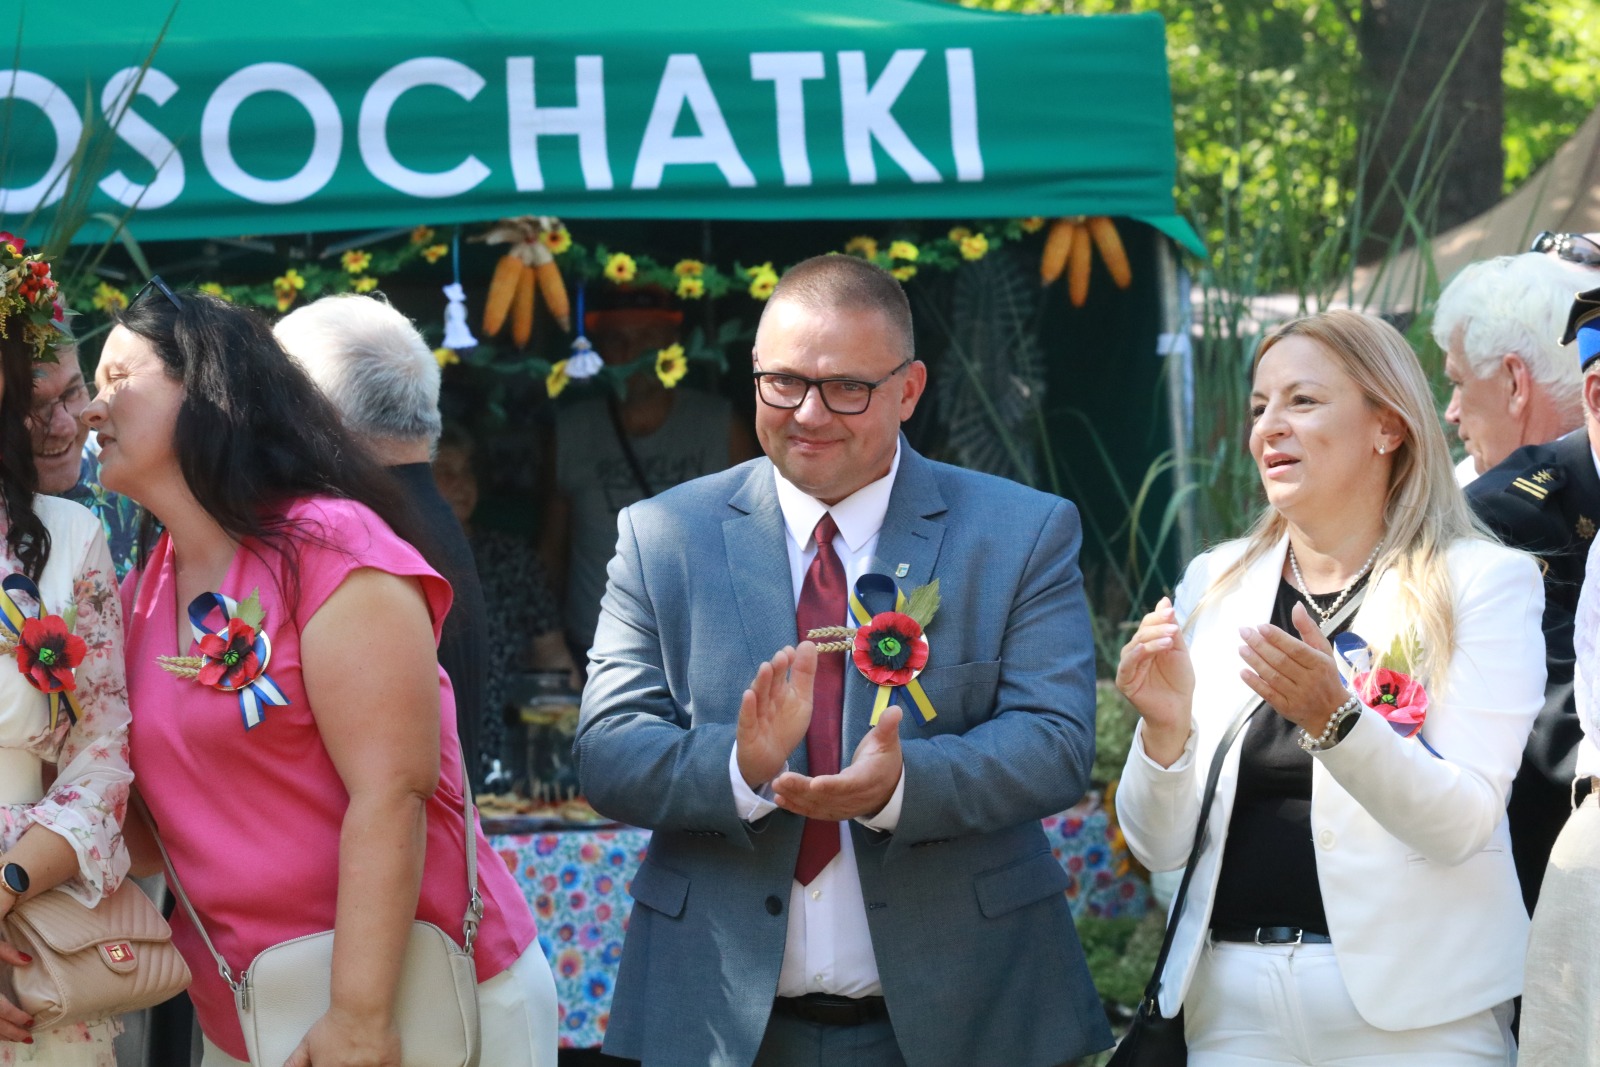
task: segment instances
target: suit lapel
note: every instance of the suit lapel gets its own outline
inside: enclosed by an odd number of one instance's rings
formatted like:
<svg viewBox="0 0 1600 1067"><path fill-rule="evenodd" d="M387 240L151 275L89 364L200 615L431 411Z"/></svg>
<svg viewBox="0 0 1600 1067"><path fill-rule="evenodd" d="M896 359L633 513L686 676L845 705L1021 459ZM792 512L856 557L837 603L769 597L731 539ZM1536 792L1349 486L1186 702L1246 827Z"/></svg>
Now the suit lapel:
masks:
<svg viewBox="0 0 1600 1067"><path fill-rule="evenodd" d="M870 570L889 575L905 593L932 581L945 532L945 523L933 519L948 510L933 475L932 465L909 447L902 437L900 462ZM878 689L851 666L847 664L841 742L841 762L846 766L870 724L871 708ZM917 716L915 707L902 707L905 716ZM902 563L907 570L903 576L897 574Z"/></svg>

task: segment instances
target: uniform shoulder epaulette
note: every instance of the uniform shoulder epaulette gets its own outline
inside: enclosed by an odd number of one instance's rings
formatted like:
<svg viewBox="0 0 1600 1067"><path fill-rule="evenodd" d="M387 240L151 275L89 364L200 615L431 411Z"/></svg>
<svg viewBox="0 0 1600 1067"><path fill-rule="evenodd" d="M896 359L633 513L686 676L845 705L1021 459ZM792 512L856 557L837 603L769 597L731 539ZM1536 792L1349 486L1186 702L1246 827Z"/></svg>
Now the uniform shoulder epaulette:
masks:
<svg viewBox="0 0 1600 1067"><path fill-rule="evenodd" d="M1505 488L1507 492L1521 495L1537 504L1543 505L1565 481L1565 473L1559 465L1541 463L1528 469L1514 478Z"/></svg>

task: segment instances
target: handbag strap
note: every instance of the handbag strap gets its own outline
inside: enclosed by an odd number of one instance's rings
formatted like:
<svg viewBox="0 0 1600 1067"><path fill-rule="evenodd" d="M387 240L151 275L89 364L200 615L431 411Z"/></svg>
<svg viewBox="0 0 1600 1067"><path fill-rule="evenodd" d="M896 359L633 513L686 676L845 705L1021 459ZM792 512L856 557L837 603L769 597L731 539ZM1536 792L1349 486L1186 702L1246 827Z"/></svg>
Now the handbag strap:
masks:
<svg viewBox="0 0 1600 1067"><path fill-rule="evenodd" d="M1220 741L1211 762L1203 794L1193 843L1178 890L1175 894L1164 936L1152 974L1143 995L1141 1008L1155 1009L1165 968L1199 857L1205 844L1208 821L1225 756L1246 724L1267 702L1263 698L1247 706L1232 722ZM1321 624L1320 629L1324 636L1329 635L1353 615L1364 598L1367 586L1363 584L1334 615Z"/></svg>
<svg viewBox="0 0 1600 1067"><path fill-rule="evenodd" d="M484 914L484 907L478 884L476 837L477 808L471 790L464 754L459 753L464 798L463 811L465 827L465 852L469 903L463 918L463 950L469 957L473 956L477 933ZM237 993L241 981L235 977L224 958L216 948L186 893L160 835L155 819L140 795L132 793L129 801L145 818L162 857L169 883L178 899L216 963L221 977Z"/></svg>
<svg viewBox="0 0 1600 1067"><path fill-rule="evenodd" d="M634 448L622 422L620 407L616 399L613 395L607 399L608 411L616 440L637 486L646 500L655 495L655 491L648 478L638 455Z"/></svg>

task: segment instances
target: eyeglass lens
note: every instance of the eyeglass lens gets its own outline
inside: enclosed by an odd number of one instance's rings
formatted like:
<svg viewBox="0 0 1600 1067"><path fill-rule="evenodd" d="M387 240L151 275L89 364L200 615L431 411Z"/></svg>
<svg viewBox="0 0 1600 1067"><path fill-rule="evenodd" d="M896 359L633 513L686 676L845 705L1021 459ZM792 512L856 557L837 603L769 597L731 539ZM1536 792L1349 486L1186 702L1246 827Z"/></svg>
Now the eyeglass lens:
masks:
<svg viewBox="0 0 1600 1067"><path fill-rule="evenodd" d="M874 386L868 382L846 379L828 379L816 381L789 375L764 372L756 375L762 400L771 406L789 409L801 407L810 388L816 386L826 407L835 414L860 414L868 407Z"/></svg>

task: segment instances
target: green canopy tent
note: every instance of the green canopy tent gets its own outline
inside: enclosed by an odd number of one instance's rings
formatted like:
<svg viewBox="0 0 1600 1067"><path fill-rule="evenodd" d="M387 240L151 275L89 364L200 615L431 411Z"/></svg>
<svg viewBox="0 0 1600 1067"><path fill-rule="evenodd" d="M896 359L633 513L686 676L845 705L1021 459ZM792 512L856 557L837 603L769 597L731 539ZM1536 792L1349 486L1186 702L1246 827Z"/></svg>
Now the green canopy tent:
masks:
<svg viewBox="0 0 1600 1067"><path fill-rule="evenodd" d="M1033 326L1034 373L1011 374L1002 337L980 356L1022 420L1048 395L1049 476L1035 481L1084 501L1086 518L1123 515L1154 458L1170 446L1179 456L1174 478L1188 479L1183 457L1180 375L1162 377L1156 335L1178 329L1172 242L1202 254L1198 237L1174 209L1175 149L1163 25L1158 16L1034 17L973 11L935 0L806 0L806 4L716 0L678 5L618 0L589 5L532 0L443 0L365 4L296 0L261 6L206 0L74 0L69 10L24 0L15 71L0 70L0 227L37 235L65 194L71 213L122 219L140 243L231 236L376 231L535 214L597 220L723 220L758 223L767 259L785 221L815 221L820 242L828 220L963 220L1104 215L1141 221L1127 243L1138 283L1126 292L1097 281L1089 307L1079 312L1051 292ZM64 187L86 112L114 132L85 203ZM1108 557L1121 555L1114 520L1097 536ZM106 224L87 224L73 240L104 241ZM945 303L951 292L929 287L919 307Z"/></svg>
<svg viewBox="0 0 1600 1067"><path fill-rule="evenodd" d="M6 130L0 167L0 220L13 221L58 202L86 107L117 126L116 143L88 209L123 216L140 241L405 226L422 216L445 224L532 213L578 218L827 219L1112 215L1142 220L1198 253L1200 242L1172 206L1175 158L1162 22L1155 15L1037 18L974 12L931 0L812 0L804 5L711 0L682 5L613 0L595 6L534 0L454 0L369 4L284 0L268 6L197 0L179 2L146 72L139 72L170 10L165 0L74 0L70 12L24 3L17 71L0 71Z"/></svg>

